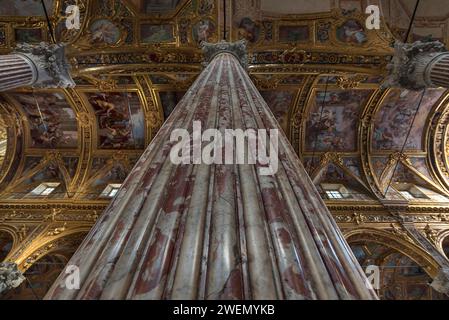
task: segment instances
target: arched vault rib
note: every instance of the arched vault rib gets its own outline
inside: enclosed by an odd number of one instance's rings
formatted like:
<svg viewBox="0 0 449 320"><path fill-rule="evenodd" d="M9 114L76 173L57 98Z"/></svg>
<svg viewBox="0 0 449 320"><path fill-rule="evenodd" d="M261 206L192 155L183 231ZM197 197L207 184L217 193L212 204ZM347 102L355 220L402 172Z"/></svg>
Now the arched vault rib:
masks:
<svg viewBox="0 0 449 320"><path fill-rule="evenodd" d="M433 278L437 276L440 268L438 263L431 255L415 244L402 238L396 236L389 232L377 229L363 228L355 229L344 234L345 237L348 243L363 242L373 242L393 249L403 254L411 259L424 269L429 276Z"/></svg>
<svg viewBox="0 0 449 320"><path fill-rule="evenodd" d="M0 169L0 186L3 190L5 187L13 177L15 169L17 169L17 164L21 161L18 159L23 158L24 133L23 120L14 107L8 101L4 99L4 96L0 95L0 115L7 126L7 150Z"/></svg>
<svg viewBox="0 0 449 320"><path fill-rule="evenodd" d="M433 176L443 185L446 190L449 190L449 92L447 92L442 102L435 111L427 129L426 137L428 137L428 160L432 165L431 167Z"/></svg>
<svg viewBox="0 0 449 320"><path fill-rule="evenodd" d="M73 180L67 187L67 191L69 195L76 195L78 188L83 185L88 176L93 156L91 155L94 148L93 143L93 138L97 133L97 125L91 119L95 118L95 114L92 114L90 109L83 101L80 97L78 92L74 89L70 89L65 91L67 96L68 96L73 109L75 110L78 123L79 151L80 149L78 165Z"/></svg>

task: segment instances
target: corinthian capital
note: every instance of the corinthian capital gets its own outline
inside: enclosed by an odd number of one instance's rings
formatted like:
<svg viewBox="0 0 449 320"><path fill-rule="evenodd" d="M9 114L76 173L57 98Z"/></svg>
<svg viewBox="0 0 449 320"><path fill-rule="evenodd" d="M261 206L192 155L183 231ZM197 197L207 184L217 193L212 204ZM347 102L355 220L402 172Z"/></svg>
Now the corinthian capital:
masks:
<svg viewBox="0 0 449 320"><path fill-rule="evenodd" d="M234 55L239 61L242 66L246 69L248 66L248 60L247 49L245 40L239 40L241 41L231 43L229 42L223 41L216 43L208 43L204 42L201 44L205 59L207 64L213 60L218 54L223 53L229 53Z"/></svg>
<svg viewBox="0 0 449 320"><path fill-rule="evenodd" d="M70 74L70 66L65 57L65 44L48 44L43 42L37 45L33 45L25 43L18 45L14 53L24 57L28 60L31 67L33 68L35 81L31 86L35 88L63 88L74 87L75 84Z"/></svg>
<svg viewBox="0 0 449 320"><path fill-rule="evenodd" d="M18 269L16 263L7 262L3 262L5 263L0 263L0 293L4 292L4 291L16 288L25 280L25 278L22 273Z"/></svg>
<svg viewBox="0 0 449 320"><path fill-rule="evenodd" d="M449 83L449 68L447 68L447 62L449 57L449 53L443 44L438 41L418 41L411 44L396 42L395 47L395 53L389 66L388 66L390 75L383 87L399 87L414 90L420 90L425 88L446 87Z"/></svg>

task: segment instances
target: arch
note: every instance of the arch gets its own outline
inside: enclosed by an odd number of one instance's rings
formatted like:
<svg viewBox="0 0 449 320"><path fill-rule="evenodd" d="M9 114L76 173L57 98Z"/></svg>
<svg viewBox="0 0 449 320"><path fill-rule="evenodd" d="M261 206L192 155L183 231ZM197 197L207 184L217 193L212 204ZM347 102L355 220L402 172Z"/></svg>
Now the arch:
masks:
<svg viewBox="0 0 449 320"><path fill-rule="evenodd" d="M69 252L68 256L70 257L74 253L81 243L86 236L90 229L86 227L80 227L72 230L68 230L57 236L56 237L48 238L49 240L41 242L32 252L27 253L27 255L17 260L17 264L19 265L19 269L25 272L29 269L38 261L43 257L49 254L56 252Z"/></svg>
<svg viewBox="0 0 449 320"><path fill-rule="evenodd" d="M6 292L0 299L5 300L11 299L16 300L41 300L45 295L54 282L65 268L71 257L77 249L87 234L90 229L83 227L68 231L42 244L35 250L25 258L19 267L22 271L27 279L22 285L15 289Z"/></svg>
<svg viewBox="0 0 449 320"><path fill-rule="evenodd" d="M0 296L0 299L5 300L41 300L59 275L65 267L70 257L68 257L63 253L56 251L55 252L49 253L43 256L30 267L24 274L27 280L22 283L19 287L6 292L4 295Z"/></svg>
<svg viewBox="0 0 449 320"><path fill-rule="evenodd" d="M364 269L370 266L376 266L379 273L377 279L379 286L375 288L378 292L379 297L383 300L445 300L449 298L443 294L439 293L429 286L432 281L432 277L427 266L421 264L428 257L423 257L421 252L415 252L416 248L411 249L411 244L400 238L383 231L365 229L364 231L357 230L350 235L347 240L357 259Z"/></svg>
<svg viewBox="0 0 449 320"><path fill-rule="evenodd" d="M447 259L449 259L449 230L441 234L440 237L439 246L438 246L441 251L443 252Z"/></svg>
<svg viewBox="0 0 449 320"><path fill-rule="evenodd" d="M426 271L427 274L432 278L436 277L440 269L438 262L428 253L420 247L413 243L393 234L383 230L365 228L353 230L345 234L345 237L348 243L361 242L371 242L386 246L399 252L412 260Z"/></svg>
<svg viewBox="0 0 449 320"><path fill-rule="evenodd" d="M4 137L2 138L6 138L6 151L0 165L0 186L6 186L16 173L20 161L23 157L24 145L24 137L23 133L25 128L20 114L13 105L8 102L2 93L0 96L0 126L4 127L3 131Z"/></svg>
<svg viewBox="0 0 449 320"><path fill-rule="evenodd" d="M7 229L5 228L0 228L0 262L4 261L8 256L13 248L15 243L14 234Z"/></svg>

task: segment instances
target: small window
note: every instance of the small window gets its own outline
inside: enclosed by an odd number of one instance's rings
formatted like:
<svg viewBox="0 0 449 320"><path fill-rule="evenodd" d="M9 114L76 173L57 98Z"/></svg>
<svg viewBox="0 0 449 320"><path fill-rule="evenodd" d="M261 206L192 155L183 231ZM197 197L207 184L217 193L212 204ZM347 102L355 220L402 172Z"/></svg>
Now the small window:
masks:
<svg viewBox="0 0 449 320"><path fill-rule="evenodd" d="M109 184L105 189L101 195L101 197L110 198L112 198L116 196L118 192L121 187L121 184Z"/></svg>
<svg viewBox="0 0 449 320"><path fill-rule="evenodd" d="M340 184L334 184L324 183L320 185L324 193L323 196L329 200L340 200L351 199L352 197L345 186Z"/></svg>
<svg viewBox="0 0 449 320"><path fill-rule="evenodd" d="M329 199L342 199L344 198L342 194L339 190L326 190L326 194Z"/></svg>
<svg viewBox="0 0 449 320"><path fill-rule="evenodd" d="M410 200L411 201L419 199L429 199L429 198L422 190L422 189L412 184L405 183L401 184L397 184L395 187L406 200Z"/></svg>
<svg viewBox="0 0 449 320"><path fill-rule="evenodd" d="M401 195L406 199L408 200L412 200L416 198L414 196L410 191L406 190L402 190L404 191L400 191Z"/></svg>
<svg viewBox="0 0 449 320"><path fill-rule="evenodd" d="M30 195L33 196L47 196L54 192L58 187L59 187L60 183L42 183L32 191L31 191Z"/></svg>

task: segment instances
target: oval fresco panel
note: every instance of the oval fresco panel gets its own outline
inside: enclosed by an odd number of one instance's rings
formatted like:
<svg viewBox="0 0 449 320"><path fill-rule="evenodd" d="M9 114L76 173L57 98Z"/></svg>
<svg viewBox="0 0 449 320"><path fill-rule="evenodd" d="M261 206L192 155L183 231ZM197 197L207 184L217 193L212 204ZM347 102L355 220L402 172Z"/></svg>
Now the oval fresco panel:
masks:
<svg viewBox="0 0 449 320"><path fill-rule="evenodd" d="M119 28L111 21L106 19L100 19L93 22L89 28L90 33L91 31L90 39L90 43L94 45L97 44L101 44L105 43L110 45L118 43L121 38L121 32Z"/></svg>
<svg viewBox="0 0 449 320"><path fill-rule="evenodd" d="M364 28L359 21L351 19L344 23L344 24L337 28L336 35L338 40L345 43L358 45L362 45L367 42L368 38Z"/></svg>

